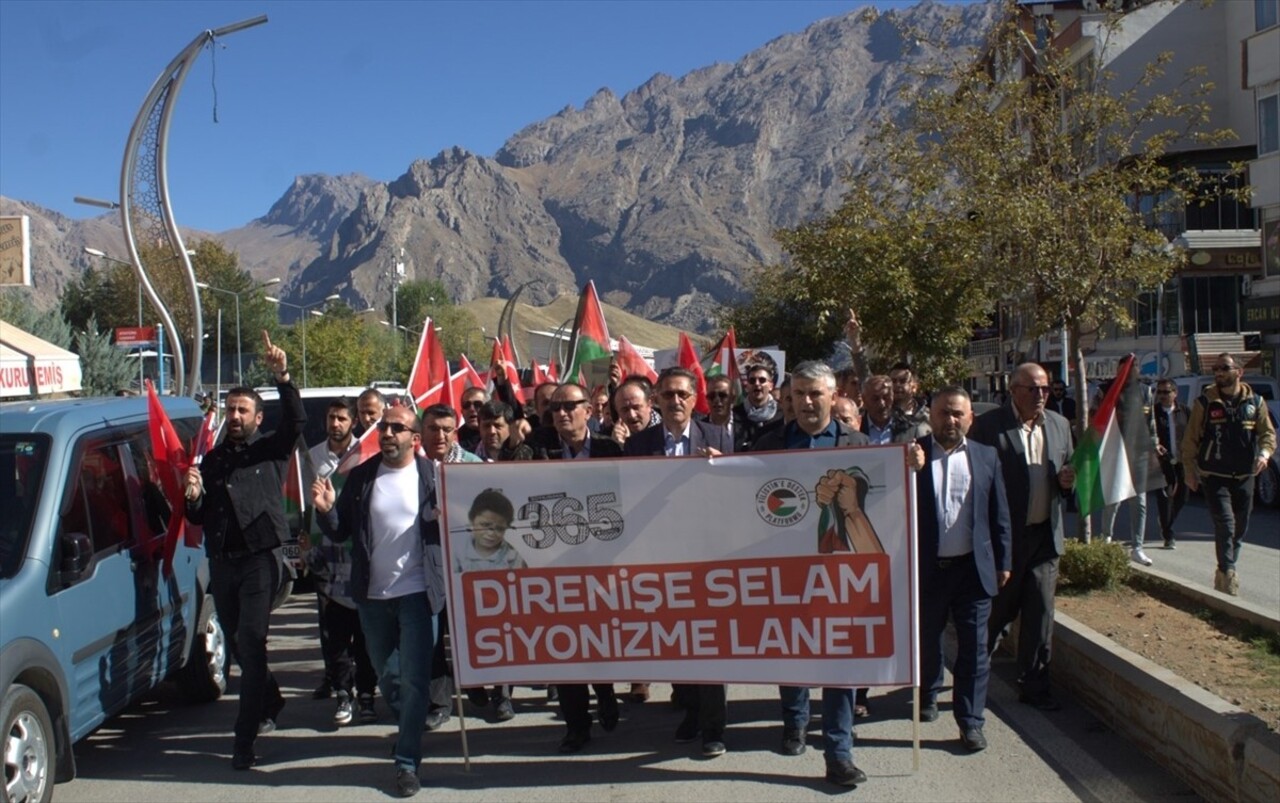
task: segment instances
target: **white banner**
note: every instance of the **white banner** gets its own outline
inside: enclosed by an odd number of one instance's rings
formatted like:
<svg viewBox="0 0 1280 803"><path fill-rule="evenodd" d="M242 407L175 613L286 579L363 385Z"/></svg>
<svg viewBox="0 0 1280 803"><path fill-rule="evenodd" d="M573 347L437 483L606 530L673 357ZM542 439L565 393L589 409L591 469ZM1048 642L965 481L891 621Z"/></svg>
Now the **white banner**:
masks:
<svg viewBox="0 0 1280 803"><path fill-rule="evenodd" d="M563 682L704 681L842 686L913 686L915 614L912 482L902 445L702 458L659 458L445 465L442 474L443 539L447 564L453 654L463 685Z"/></svg>

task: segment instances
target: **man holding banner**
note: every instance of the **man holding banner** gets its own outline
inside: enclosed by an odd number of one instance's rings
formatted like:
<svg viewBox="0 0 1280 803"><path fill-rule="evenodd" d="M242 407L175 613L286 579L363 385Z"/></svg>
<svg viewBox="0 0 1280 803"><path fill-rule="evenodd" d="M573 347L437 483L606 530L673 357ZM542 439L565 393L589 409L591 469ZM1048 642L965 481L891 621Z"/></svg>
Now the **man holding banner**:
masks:
<svg viewBox="0 0 1280 803"><path fill-rule="evenodd" d="M990 665L986 637L993 599L1010 578L1012 557L1008 508L997 454L994 448L965 439L973 419L968 393L954 385L935 392L928 414L932 434L918 441L929 460L924 469L916 473L921 597L921 683L926 695L920 719L927 722L938 719L937 697L943 682L943 638L948 616L954 621L958 646L953 672L953 712L964 748L974 753L988 747L983 728Z"/></svg>
<svg viewBox="0 0 1280 803"><path fill-rule="evenodd" d="M810 361L797 366L791 373L791 392L796 419L786 425L764 431L750 448L752 452L868 445L865 436L832 419L831 410L836 384L834 373L825 363ZM852 762L853 741L854 688L823 687L823 724L825 741L826 779L838 785L854 786L867 780L867 775ZM806 750L805 736L810 716L808 687L780 686L784 724L781 750L788 755L800 755ZM874 549L879 542L855 503L845 508L837 504L831 506L835 512L833 527L842 537L832 540L840 551L861 551L855 543ZM855 478L846 475L832 478L839 487L830 492L829 503L847 497ZM853 494L865 497L865 481L861 488L854 487ZM747 377L758 375L758 371L750 370Z"/></svg>

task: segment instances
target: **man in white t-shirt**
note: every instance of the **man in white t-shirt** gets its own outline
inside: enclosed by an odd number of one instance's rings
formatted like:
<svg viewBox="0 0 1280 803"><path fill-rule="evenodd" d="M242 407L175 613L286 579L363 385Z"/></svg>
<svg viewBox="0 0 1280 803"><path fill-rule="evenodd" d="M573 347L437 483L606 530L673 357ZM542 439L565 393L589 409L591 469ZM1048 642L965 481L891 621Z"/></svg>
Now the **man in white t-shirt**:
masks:
<svg viewBox="0 0 1280 803"><path fill-rule="evenodd" d="M389 406L378 423L380 455L352 469L338 498L329 478L318 478L313 485L313 498L321 529L335 541L352 540L351 595L357 604L369 654L378 675L382 694L400 723L394 754L396 768L395 793L406 798L420 791L418 771L422 755L421 740L428 709L429 668L436 637L436 615L444 606L444 581L433 467L427 458L415 456L421 442L420 423L409 408Z"/></svg>

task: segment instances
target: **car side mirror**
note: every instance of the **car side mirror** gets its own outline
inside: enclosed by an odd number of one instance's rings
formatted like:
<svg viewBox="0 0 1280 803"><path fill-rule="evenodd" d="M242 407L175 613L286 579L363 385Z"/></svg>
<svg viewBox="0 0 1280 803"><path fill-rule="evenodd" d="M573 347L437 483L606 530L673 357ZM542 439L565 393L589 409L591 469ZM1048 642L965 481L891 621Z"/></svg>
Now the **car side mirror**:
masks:
<svg viewBox="0 0 1280 803"><path fill-rule="evenodd" d="M60 579L64 585L77 581L82 577L92 561L93 555L93 543L87 534L79 532L72 532L62 534L60 541L61 556L60 567Z"/></svg>

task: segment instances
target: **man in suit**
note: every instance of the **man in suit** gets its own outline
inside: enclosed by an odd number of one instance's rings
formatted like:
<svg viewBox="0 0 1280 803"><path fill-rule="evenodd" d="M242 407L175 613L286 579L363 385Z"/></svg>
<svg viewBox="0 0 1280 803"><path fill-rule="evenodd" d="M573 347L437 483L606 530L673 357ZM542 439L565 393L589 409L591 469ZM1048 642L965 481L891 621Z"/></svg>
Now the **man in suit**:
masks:
<svg viewBox="0 0 1280 803"><path fill-rule="evenodd" d="M1068 422L1062 416L1044 408L1051 388L1046 371L1034 362L1017 366L1010 382L1011 404L978 416L968 435L970 440L997 448L1009 506L1012 535L1012 576L994 601L989 626L988 647L993 652L1006 627L1020 617L1017 660L1020 672L1020 701L1047 712L1061 708L1051 694L1049 680L1055 592L1059 558L1063 552L1063 503L1076 478L1071 462L1072 444Z"/></svg>
<svg viewBox="0 0 1280 803"><path fill-rule="evenodd" d="M664 370L658 377L656 397L662 423L630 436L623 449L627 456L691 456L708 457L733 452L733 442L725 428L692 417L697 398L695 374L682 367L672 367ZM726 752L723 736L727 717L726 688L723 684L674 684L675 701L685 710L684 718L676 732L676 743L689 743L702 736L702 755L707 758L718 757Z"/></svg>
<svg viewBox="0 0 1280 803"><path fill-rule="evenodd" d="M795 420L764 432L749 449L754 452L867 445L866 436L849 428L832 418L831 411L836 385L834 371L823 362L804 362L791 373L791 389ZM825 740L826 780L841 786L855 786L868 778L853 762L852 752L853 746L854 690L849 688L823 688L823 725ZM806 749L806 732L810 716L808 687L780 686L783 720L782 752L787 755L801 755ZM858 530L857 521L850 521L850 532Z"/></svg>
<svg viewBox="0 0 1280 803"><path fill-rule="evenodd" d="M1173 526L1187 498L1183 464L1179 461L1179 440L1186 431L1189 420L1190 409L1178 400L1176 384L1170 379L1165 378L1157 381L1156 404L1154 409L1157 437L1156 452L1165 482L1165 488L1150 492L1155 499L1164 549L1172 550L1177 545Z"/></svg>
<svg viewBox="0 0 1280 803"><path fill-rule="evenodd" d="M591 434L586 423L590 413L588 391L577 383L566 383L556 387L548 406L556 436L542 438L534 447L534 460L568 460L617 457L623 456L622 448L612 438ZM589 709L589 697L586 684L557 684L560 711L567 727L567 732L559 747L561 753L577 753L589 742L592 719ZM619 720L619 709L612 684L592 684L597 697L599 720L606 731L613 731Z"/></svg>
<svg viewBox="0 0 1280 803"><path fill-rule="evenodd" d="M920 595L921 683L927 689L920 719L930 723L938 718L937 696L943 681L943 636L948 616L954 621L958 646L953 671L953 711L963 747L974 753L988 747L983 728L990 667L986 638L993 599L1010 578L1012 558L1008 507L996 449L965 439L973 420L969 396L961 387L945 387L934 395L928 412L932 434L918 441L929 462L916 475Z"/></svg>

